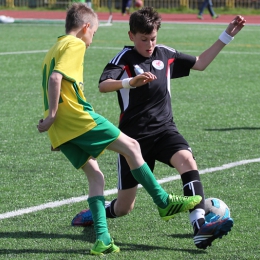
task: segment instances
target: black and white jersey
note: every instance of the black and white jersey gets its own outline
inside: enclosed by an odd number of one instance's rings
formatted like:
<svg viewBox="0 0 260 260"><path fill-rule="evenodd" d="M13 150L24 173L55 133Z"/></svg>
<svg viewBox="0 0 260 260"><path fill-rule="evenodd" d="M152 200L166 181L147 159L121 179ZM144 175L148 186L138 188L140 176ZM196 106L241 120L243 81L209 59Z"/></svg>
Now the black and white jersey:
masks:
<svg viewBox="0 0 260 260"><path fill-rule="evenodd" d="M188 76L191 69L195 63L196 57L181 53L172 48L162 45L156 45L152 56L148 58L142 56L132 47L126 47L113 58L106 66L100 78L100 82L109 79L113 79L117 80L137 76L134 67L136 64L144 71L149 71L155 75L157 79L143 86L131 89L121 89L117 91L119 105L121 111L119 125L120 130L126 134L136 139L141 138L147 135L159 133L163 131L170 125L174 125L171 102L170 79Z"/></svg>

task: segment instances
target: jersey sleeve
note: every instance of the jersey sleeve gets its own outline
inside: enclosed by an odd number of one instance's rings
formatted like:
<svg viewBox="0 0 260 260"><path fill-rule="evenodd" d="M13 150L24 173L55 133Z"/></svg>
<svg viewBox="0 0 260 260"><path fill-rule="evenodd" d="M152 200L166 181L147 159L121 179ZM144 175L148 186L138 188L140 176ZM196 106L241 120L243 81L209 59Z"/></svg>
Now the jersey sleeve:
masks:
<svg viewBox="0 0 260 260"><path fill-rule="evenodd" d="M72 41L62 50L61 51L58 59L55 65L54 70L62 74L64 78L65 78L70 81L74 82L81 76L83 67L84 57L85 51L86 49L84 43L81 41Z"/></svg>
<svg viewBox="0 0 260 260"><path fill-rule="evenodd" d="M117 65L110 63L108 63L104 69L103 73L101 75L99 82L100 83L108 79L112 79L116 80L119 79L124 71L123 68L123 66Z"/></svg>
<svg viewBox="0 0 260 260"><path fill-rule="evenodd" d="M180 52L176 52L172 66L173 66L172 69L171 78L176 78L188 76L190 72L190 70L194 65L196 61L196 57L194 56L188 55Z"/></svg>
<svg viewBox="0 0 260 260"><path fill-rule="evenodd" d="M127 68L129 59L126 57L129 57L129 53L133 48L133 46L124 46L124 47L117 55L113 57L109 63L107 64L100 78L99 83L100 83L108 79L112 79L117 80L121 78L124 72Z"/></svg>

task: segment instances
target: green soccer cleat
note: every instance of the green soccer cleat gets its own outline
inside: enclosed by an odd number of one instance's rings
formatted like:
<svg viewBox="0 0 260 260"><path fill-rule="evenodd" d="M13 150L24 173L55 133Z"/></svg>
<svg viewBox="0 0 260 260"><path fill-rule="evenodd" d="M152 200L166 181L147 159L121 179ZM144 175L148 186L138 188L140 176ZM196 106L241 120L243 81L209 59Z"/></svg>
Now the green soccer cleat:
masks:
<svg viewBox="0 0 260 260"><path fill-rule="evenodd" d="M96 240L95 244L94 245L90 251L90 254L93 255L103 255L111 253L116 253L120 252L120 248L115 245L113 239L111 239L111 243L107 246L100 240Z"/></svg>
<svg viewBox="0 0 260 260"><path fill-rule="evenodd" d="M168 198L168 202L169 202L168 206L164 209L158 207L159 214L163 220L167 221L174 217L175 214L182 212L189 211L187 210L192 209L198 204L199 204L202 199L203 198L199 195L191 196L182 196L170 194Z"/></svg>

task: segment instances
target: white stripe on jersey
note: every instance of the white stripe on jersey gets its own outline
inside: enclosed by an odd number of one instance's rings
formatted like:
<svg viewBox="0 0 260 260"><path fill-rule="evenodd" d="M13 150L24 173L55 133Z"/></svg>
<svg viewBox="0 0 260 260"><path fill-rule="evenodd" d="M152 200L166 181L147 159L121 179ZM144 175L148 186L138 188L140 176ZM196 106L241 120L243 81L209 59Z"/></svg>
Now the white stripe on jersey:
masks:
<svg viewBox="0 0 260 260"><path fill-rule="evenodd" d="M130 89L123 88L119 90L121 95L123 106L123 110L124 112L127 108L129 104L129 95ZM125 70L121 78L121 80L125 78L128 78L129 76Z"/></svg>
<svg viewBox="0 0 260 260"><path fill-rule="evenodd" d="M170 68L167 68L167 88L170 96L171 98L171 81Z"/></svg>
<svg viewBox="0 0 260 260"><path fill-rule="evenodd" d="M117 65L122 56L128 51L133 49L130 48L125 48L117 54L110 62L111 63ZM164 48L172 52L176 53L176 50L170 47L160 44L156 45L156 47L160 48Z"/></svg>
<svg viewBox="0 0 260 260"><path fill-rule="evenodd" d="M126 48L125 48L115 56L110 62L111 63L117 65L122 56L128 51L132 49Z"/></svg>
<svg viewBox="0 0 260 260"><path fill-rule="evenodd" d="M157 46L155 47L164 48L175 53L176 53L176 50L170 47L160 44L157 44L159 45L155 45Z"/></svg>

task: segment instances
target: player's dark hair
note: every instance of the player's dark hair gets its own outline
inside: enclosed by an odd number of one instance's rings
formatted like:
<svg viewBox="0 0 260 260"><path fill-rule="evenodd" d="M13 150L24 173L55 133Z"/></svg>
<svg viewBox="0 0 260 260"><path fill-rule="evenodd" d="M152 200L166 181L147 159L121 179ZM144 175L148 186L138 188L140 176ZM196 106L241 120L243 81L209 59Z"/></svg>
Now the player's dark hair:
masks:
<svg viewBox="0 0 260 260"><path fill-rule="evenodd" d="M161 25L161 17L156 10L151 7L144 7L139 10L131 14L129 22L130 30L133 34L139 33L146 34L151 34L154 29L158 31Z"/></svg>
<svg viewBox="0 0 260 260"><path fill-rule="evenodd" d="M65 25L66 33L69 33L71 30L76 29L82 26L83 24L88 23L89 23L91 27L96 23L97 23L98 19L97 14L90 8L85 4L83 3L73 3L70 7L67 12Z"/></svg>

